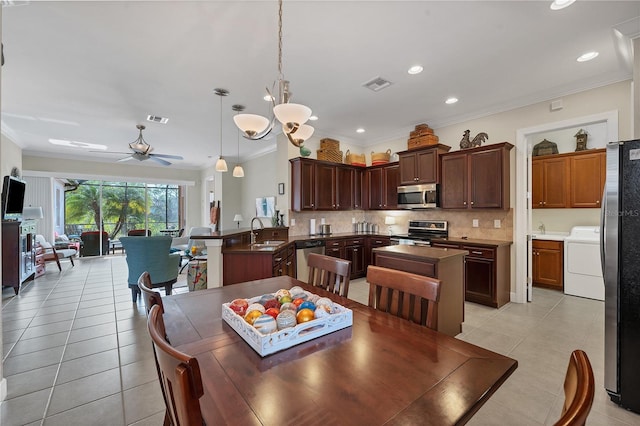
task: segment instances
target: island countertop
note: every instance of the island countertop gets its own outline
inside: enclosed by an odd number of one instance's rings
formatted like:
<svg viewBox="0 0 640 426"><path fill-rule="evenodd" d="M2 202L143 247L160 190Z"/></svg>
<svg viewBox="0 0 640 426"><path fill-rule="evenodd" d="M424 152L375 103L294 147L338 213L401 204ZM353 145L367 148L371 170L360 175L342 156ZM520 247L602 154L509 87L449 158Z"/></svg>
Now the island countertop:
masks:
<svg viewBox="0 0 640 426"><path fill-rule="evenodd" d="M406 257L412 257L435 263L455 257L467 255L468 251L464 250L436 248L420 246L406 245L393 245L373 249L373 252L386 253L392 253L402 255Z"/></svg>

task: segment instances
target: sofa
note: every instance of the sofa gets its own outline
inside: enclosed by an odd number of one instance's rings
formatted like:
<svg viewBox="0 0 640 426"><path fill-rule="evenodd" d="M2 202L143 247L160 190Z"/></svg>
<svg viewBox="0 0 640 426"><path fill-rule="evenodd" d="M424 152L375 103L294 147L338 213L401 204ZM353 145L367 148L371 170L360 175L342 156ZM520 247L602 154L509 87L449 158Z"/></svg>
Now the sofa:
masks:
<svg viewBox="0 0 640 426"><path fill-rule="evenodd" d="M137 283L140 276L145 271L149 273L151 280L152 288L164 287L167 295L171 294L173 285L177 280L179 265L181 257L179 253L169 253L173 237L167 236L151 236L147 237L141 236L132 237L128 236L119 238L126 253L126 259L128 267L128 285L131 290L133 302L137 302L137 298L141 291L138 287Z"/></svg>
<svg viewBox="0 0 640 426"><path fill-rule="evenodd" d="M80 237L82 243L80 249L80 257L89 256L94 256L105 255L109 253L109 234L105 231L102 232L102 253L100 253L100 231L88 231L82 233Z"/></svg>

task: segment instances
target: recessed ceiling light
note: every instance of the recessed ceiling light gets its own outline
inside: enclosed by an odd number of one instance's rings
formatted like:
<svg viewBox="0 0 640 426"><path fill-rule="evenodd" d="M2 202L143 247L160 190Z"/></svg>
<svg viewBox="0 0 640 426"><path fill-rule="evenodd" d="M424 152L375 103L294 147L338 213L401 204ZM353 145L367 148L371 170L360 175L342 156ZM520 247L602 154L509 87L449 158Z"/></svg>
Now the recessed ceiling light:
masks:
<svg viewBox="0 0 640 426"><path fill-rule="evenodd" d="M595 58L599 55L599 53L595 51L593 51L585 53L576 59L579 62L584 62L589 61Z"/></svg>
<svg viewBox="0 0 640 426"><path fill-rule="evenodd" d="M446 99L445 103L448 104L453 104L458 102L458 98L454 97L449 97L451 98Z"/></svg>
<svg viewBox="0 0 640 426"><path fill-rule="evenodd" d="M264 96L263 99L268 102L274 101L275 99L274 97L268 94Z"/></svg>
<svg viewBox="0 0 640 426"><path fill-rule="evenodd" d="M315 115L313 115L309 117L310 122L311 121L315 121L318 120L318 117Z"/></svg>
<svg viewBox="0 0 640 426"><path fill-rule="evenodd" d="M575 2L577 0L555 0L550 4L550 9L555 10L560 10L565 8L569 6Z"/></svg>
<svg viewBox="0 0 640 426"><path fill-rule="evenodd" d="M107 146L99 144L95 144L83 142L75 141L64 140L52 139L48 139L51 144L64 146L77 148L90 149L106 150Z"/></svg>
<svg viewBox="0 0 640 426"><path fill-rule="evenodd" d="M358 133L364 133L365 131L365 129L363 128L359 128L355 131Z"/></svg>
<svg viewBox="0 0 640 426"><path fill-rule="evenodd" d="M423 67L420 65L413 65L415 66L411 66L408 70L408 73L413 75L421 73L423 71Z"/></svg>

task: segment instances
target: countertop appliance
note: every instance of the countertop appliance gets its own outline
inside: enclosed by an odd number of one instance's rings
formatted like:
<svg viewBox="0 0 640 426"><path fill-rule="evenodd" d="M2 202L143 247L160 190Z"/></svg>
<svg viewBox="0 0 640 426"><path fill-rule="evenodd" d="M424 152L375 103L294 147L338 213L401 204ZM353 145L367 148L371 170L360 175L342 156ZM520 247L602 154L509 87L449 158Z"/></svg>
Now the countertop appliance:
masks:
<svg viewBox="0 0 640 426"><path fill-rule="evenodd" d="M392 235L390 241L392 245L404 244L409 245L415 245L430 246L431 239L438 238L444 238L448 237L448 222L441 220L419 220L417 221L409 221L408 234L400 234Z"/></svg>
<svg viewBox="0 0 640 426"><path fill-rule="evenodd" d="M640 413L640 369L637 365L640 354L640 275L640 263L637 258L640 251L640 192L637 187L640 180L640 139L622 142L612 142L607 145L606 154L606 180L602 206L602 239L601 244L605 291L605 371L604 381L605 387L612 401L629 410Z"/></svg>
<svg viewBox="0 0 640 426"><path fill-rule="evenodd" d="M439 205L439 189L438 184L432 184L410 185L400 186L397 188L398 208L407 209L420 209L437 208Z"/></svg>
<svg viewBox="0 0 640 426"><path fill-rule="evenodd" d="M304 240L304 241L295 241L296 253L296 273L299 280L306 282L309 274L308 269L308 257L310 253L325 254L325 240Z"/></svg>
<svg viewBox="0 0 640 426"><path fill-rule="evenodd" d="M600 244L600 226L574 226L571 230L570 235L564 239L564 293L572 295L600 300L604 300L604 286L601 263Z"/></svg>

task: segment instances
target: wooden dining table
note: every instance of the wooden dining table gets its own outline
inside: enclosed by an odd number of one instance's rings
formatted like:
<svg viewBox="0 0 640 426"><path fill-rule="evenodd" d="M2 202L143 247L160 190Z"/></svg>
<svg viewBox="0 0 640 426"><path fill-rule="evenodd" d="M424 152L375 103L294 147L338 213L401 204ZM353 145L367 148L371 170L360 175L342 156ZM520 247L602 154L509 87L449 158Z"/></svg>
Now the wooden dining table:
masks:
<svg viewBox="0 0 640 426"><path fill-rule="evenodd" d="M204 389L200 404L206 424L255 425L315 425L454 425L466 423L517 368L516 360L376 310L352 300L335 295L287 276L282 276L171 296L163 298L167 335L173 347L198 358ZM222 318L222 304L237 298L249 298L296 286L331 299L353 311L352 326L291 347L261 358Z"/></svg>

